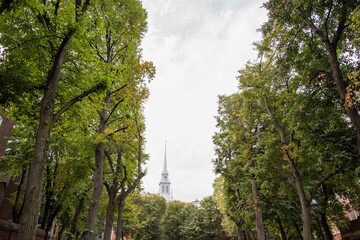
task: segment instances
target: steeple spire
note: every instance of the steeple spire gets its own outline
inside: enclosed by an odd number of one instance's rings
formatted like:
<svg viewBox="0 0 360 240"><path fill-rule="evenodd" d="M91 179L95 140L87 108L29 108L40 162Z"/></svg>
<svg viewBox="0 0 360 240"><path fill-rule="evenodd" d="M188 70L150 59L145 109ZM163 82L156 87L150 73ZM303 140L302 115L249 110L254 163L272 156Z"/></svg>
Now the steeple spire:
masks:
<svg viewBox="0 0 360 240"><path fill-rule="evenodd" d="M168 174L167 167L167 162L166 149L166 145L167 141L165 141L165 150L164 161L162 174Z"/></svg>

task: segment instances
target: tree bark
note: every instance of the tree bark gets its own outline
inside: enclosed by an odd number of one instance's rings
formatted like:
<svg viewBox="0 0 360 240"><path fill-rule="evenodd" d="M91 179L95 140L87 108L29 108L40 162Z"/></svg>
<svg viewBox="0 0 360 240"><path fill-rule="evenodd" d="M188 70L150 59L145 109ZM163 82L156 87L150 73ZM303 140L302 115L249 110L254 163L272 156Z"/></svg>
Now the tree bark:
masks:
<svg viewBox="0 0 360 240"><path fill-rule="evenodd" d="M97 144L95 151L95 162L96 164L95 169L94 180L93 178L94 184L93 193L90 202L89 211L88 213L84 231L81 237L81 240L90 240L93 233L92 233L95 227L97 214L102 191L103 177L104 148L104 141ZM107 90L105 101L105 105L101 112L99 112L100 120L99 128L98 133L102 135L107 127L107 116L110 103L110 99L111 94L110 90Z"/></svg>
<svg viewBox="0 0 360 240"><path fill-rule="evenodd" d="M76 208L72 221L70 231L70 235L68 239L68 240L72 240L77 234L77 227L78 221L80 217L82 211L84 207L85 197L86 196L82 196Z"/></svg>
<svg viewBox="0 0 360 240"><path fill-rule="evenodd" d="M251 174L252 186L252 190L254 199L255 211L255 215L257 234L257 239L260 240L265 240L265 234L264 227L263 223L262 210L260 202L260 198L256 181L255 176L254 174Z"/></svg>
<svg viewBox="0 0 360 240"><path fill-rule="evenodd" d="M109 192L109 201L107 209L106 222L105 227L103 240L111 240L111 236L113 225L113 223L115 219L116 201L116 198L117 188L112 188L111 190L113 191Z"/></svg>
<svg viewBox="0 0 360 240"><path fill-rule="evenodd" d="M242 222L241 221L237 223L236 222L237 228L238 240L242 240L243 239L242 228Z"/></svg>
<svg viewBox="0 0 360 240"><path fill-rule="evenodd" d="M117 223L116 238L114 239L118 240L121 240L123 237L123 212L125 204L125 198L124 198L119 201L118 210L118 219Z"/></svg>
<svg viewBox="0 0 360 240"><path fill-rule="evenodd" d="M66 226L64 225L62 225L60 230L58 234L57 240L62 240L65 232Z"/></svg>
<svg viewBox="0 0 360 240"><path fill-rule="evenodd" d="M329 61L331 66L332 74L333 77L335 81L336 85L341 101L344 105L348 116L349 117L356 132L357 136L357 147L358 159L360 159L360 117L359 113L354 104L347 104L345 100L346 96L346 88L342 75L340 68L336 51L336 46L335 46L329 42L326 44L326 48L328 52Z"/></svg>
<svg viewBox="0 0 360 240"><path fill-rule="evenodd" d="M323 230L324 230L325 234L325 239L328 240L333 240L334 238L327 222L326 216L327 215L321 212L319 212L321 225Z"/></svg>
<svg viewBox="0 0 360 240"><path fill-rule="evenodd" d="M285 231L281 222L281 219L277 217L276 216L275 220L278 224L279 225L279 229L281 234L281 239L283 240L287 240L286 232Z"/></svg>
<svg viewBox="0 0 360 240"><path fill-rule="evenodd" d="M297 169L294 162L290 159L291 170L295 179L295 182L296 190L298 194L301 206L302 213L303 233L303 238L306 240L310 240L312 239L311 228L310 204L306 197L305 191L303 186L302 181L300 174Z"/></svg>

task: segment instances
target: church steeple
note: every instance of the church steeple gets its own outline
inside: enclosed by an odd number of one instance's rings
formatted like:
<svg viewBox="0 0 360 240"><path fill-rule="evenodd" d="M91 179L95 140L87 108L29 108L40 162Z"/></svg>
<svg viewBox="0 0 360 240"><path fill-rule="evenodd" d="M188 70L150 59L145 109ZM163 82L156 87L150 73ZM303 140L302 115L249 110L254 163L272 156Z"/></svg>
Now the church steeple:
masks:
<svg viewBox="0 0 360 240"><path fill-rule="evenodd" d="M166 142L165 144L165 151L164 158L163 169L162 174L168 174L167 167L167 163L166 148Z"/></svg>
<svg viewBox="0 0 360 240"><path fill-rule="evenodd" d="M165 144L165 150L164 159L163 168L159 185L159 194L166 199L167 202L173 201L172 192L170 189L170 185L169 174L167 168L167 162L166 145L166 141Z"/></svg>

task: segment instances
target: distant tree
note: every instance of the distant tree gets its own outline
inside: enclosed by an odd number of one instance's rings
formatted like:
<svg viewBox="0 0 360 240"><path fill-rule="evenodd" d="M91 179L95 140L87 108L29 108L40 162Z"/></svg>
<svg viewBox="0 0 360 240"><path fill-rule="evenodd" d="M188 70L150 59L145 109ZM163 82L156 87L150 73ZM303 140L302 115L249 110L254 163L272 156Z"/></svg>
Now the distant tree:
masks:
<svg viewBox="0 0 360 240"><path fill-rule="evenodd" d="M222 219L223 218L219 209L217 202L215 202L213 196L209 196L204 198L204 199L200 201L200 206L199 211L200 217L201 223L200 221L202 231L205 237L212 240L214 239L218 239L218 233L221 233L223 229L221 225Z"/></svg>
<svg viewBox="0 0 360 240"><path fill-rule="evenodd" d="M164 239L169 240L171 239L178 240L182 239L181 227L184 223L186 220L185 212L184 211L186 204L182 202L178 201L175 201L167 203L167 206L165 215L163 223L164 231Z"/></svg>
<svg viewBox="0 0 360 240"><path fill-rule="evenodd" d="M162 235L162 220L164 216L166 209L166 200L162 197L155 194L146 193L137 197L133 198L133 203L136 207L137 220L129 222L130 221L125 221L125 226L124 233L131 233L131 237L135 240L160 240Z"/></svg>

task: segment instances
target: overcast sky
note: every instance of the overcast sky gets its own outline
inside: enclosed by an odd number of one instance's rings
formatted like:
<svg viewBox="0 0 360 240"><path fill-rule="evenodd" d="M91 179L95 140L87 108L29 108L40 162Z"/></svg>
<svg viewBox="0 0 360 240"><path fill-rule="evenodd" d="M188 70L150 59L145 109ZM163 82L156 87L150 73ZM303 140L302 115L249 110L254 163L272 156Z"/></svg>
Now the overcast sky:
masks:
<svg viewBox="0 0 360 240"><path fill-rule="evenodd" d="M234 93L237 89L236 72L243 67L246 62L256 58L256 53L253 48L252 43L260 39L260 34L256 31L266 19L266 11L261 6L263 1L257 0L143 0L143 4L148 13L148 31L142 43L144 60L151 61L155 64L157 71L155 79L150 84L150 97L145 107L146 124L147 128L146 135L146 152L150 154L150 159L147 165L148 172L143 181L143 186L147 192L158 193L159 189L159 184L164 158L165 139L167 142L167 163L171 185L175 200L189 202L213 194L212 185L215 176L213 172L214 147L212 143L212 136L216 129L216 122L214 117L217 113L217 101L218 95Z"/></svg>

